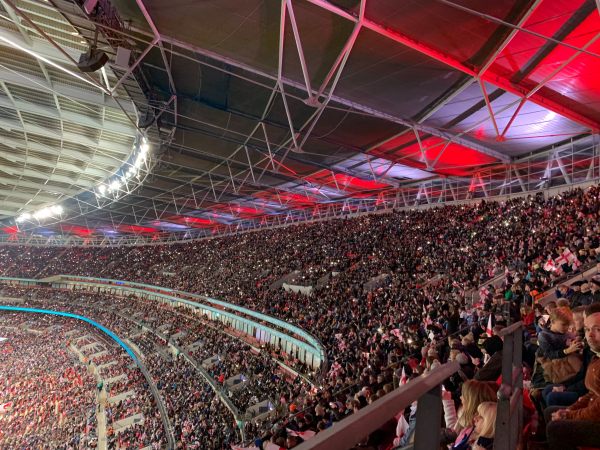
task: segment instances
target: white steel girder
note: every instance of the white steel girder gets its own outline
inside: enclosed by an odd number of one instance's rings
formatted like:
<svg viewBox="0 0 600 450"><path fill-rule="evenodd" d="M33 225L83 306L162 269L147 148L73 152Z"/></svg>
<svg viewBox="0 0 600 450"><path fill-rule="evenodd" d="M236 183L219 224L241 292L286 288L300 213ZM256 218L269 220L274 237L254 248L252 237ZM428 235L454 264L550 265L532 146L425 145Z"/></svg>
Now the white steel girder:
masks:
<svg viewBox="0 0 600 450"><path fill-rule="evenodd" d="M27 133L29 135L37 135L75 144L85 145L94 148L99 148L125 156L131 153L132 149L132 145L125 145L101 138L97 140L77 133L67 132L58 132L41 126L28 123L22 124L17 121L6 119L0 119L0 129L19 131Z"/></svg>
<svg viewBox="0 0 600 450"><path fill-rule="evenodd" d="M62 111L55 108L50 108L28 101L21 100L15 97L13 103L7 99L0 97L0 106L9 109L14 108L19 111L26 112L53 119L67 121L76 124L103 131L106 131L133 137L137 136L137 130L131 126L117 122L98 120L88 116L69 111Z"/></svg>

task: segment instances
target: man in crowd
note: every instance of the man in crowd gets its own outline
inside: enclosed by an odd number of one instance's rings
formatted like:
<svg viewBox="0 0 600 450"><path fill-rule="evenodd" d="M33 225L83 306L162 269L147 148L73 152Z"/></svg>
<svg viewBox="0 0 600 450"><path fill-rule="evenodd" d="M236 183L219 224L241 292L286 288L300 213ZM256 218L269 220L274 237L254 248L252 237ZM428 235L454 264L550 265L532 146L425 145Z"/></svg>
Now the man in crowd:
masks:
<svg viewBox="0 0 600 450"><path fill-rule="evenodd" d="M582 446L589 447L600 447L600 436L598 432L600 425L600 360L598 356L600 352L600 303L595 303L588 307L585 314L585 332L586 340L591 350L596 355L588 366L585 378L585 385L589 392L570 407L565 409L555 408L548 408L545 412L546 419L551 419L547 426L547 434L550 450L566 450L575 449Z"/></svg>

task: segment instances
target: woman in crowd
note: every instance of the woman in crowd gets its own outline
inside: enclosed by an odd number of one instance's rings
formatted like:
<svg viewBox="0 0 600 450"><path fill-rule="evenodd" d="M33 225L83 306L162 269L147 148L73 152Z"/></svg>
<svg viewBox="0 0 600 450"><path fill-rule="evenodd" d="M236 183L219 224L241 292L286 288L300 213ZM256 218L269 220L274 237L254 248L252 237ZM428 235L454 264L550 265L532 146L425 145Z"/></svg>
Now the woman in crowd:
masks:
<svg viewBox="0 0 600 450"><path fill-rule="evenodd" d="M474 421L479 405L485 402L492 402L496 401L496 384L474 380L468 380L462 386L462 392L460 398L461 406L457 413L454 403L449 394L445 394L443 401L444 411L444 416L446 427L455 431L457 435L452 448L456 450L464 450L468 448L467 444L472 441L471 437L474 432Z"/></svg>
<svg viewBox="0 0 600 450"><path fill-rule="evenodd" d="M474 421L474 432L475 438L471 447L472 450L493 450L494 445L495 427L497 412L497 402L483 402L478 406L476 415Z"/></svg>

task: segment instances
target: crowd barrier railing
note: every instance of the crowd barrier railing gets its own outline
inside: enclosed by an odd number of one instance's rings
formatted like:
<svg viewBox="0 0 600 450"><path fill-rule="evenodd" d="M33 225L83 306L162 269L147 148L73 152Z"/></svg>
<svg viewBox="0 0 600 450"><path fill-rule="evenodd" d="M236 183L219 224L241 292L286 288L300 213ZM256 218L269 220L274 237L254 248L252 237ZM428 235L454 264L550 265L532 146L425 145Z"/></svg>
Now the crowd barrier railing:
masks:
<svg viewBox="0 0 600 450"><path fill-rule="evenodd" d="M439 428L442 415L441 384L460 369L460 364L453 362L443 365L427 374L413 380L324 431L299 446L297 450L327 450L333 448L351 448L361 441L415 401L417 401L417 411L415 435L412 447L416 450L439 450L441 434ZM498 391L498 400L494 450L515 450L521 441L523 426L523 381L522 362L523 328L522 322L518 322L500 331L499 335L504 341L502 360L502 383Z"/></svg>
<svg viewBox="0 0 600 450"><path fill-rule="evenodd" d="M167 436L168 446L168 450L174 450L176 447L176 445L173 428L164 403L156 385L153 380L151 375L145 365L141 362L139 362L138 365L148 383L153 396L156 399L159 410L160 411L161 419L166 430Z"/></svg>
<svg viewBox="0 0 600 450"><path fill-rule="evenodd" d="M413 380L325 430L319 433L313 438L301 444L296 450L323 450L352 448L370 434L378 429L388 421L415 401L417 401L417 415L414 450L440 450L440 439L439 426L442 410L441 383L459 370L460 366L458 362L451 362L443 365L426 374Z"/></svg>

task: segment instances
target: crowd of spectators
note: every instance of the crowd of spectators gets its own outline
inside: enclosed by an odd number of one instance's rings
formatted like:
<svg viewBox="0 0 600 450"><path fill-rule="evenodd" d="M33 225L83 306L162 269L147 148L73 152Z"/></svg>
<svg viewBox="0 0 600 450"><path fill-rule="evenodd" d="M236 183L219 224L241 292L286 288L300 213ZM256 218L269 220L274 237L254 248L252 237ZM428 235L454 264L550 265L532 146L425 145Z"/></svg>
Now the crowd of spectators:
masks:
<svg viewBox="0 0 600 450"><path fill-rule="evenodd" d="M0 344L0 449L34 448L39 449L81 449L96 448L97 438L95 380L84 365L79 362L76 355L68 349L68 339L65 335L66 331L76 330L79 325L73 320L55 317L37 317L32 319L31 315L22 313L1 313L0 318L0 337L5 339ZM17 327L27 321L27 327Z"/></svg>
<svg viewBox="0 0 600 450"><path fill-rule="evenodd" d="M0 248L0 261L8 260L2 275L15 276L44 276L63 273L137 281L197 293L236 303L293 323L312 333L325 345L330 366L317 389L281 395L278 403L286 405L285 416L270 424L248 423L246 430L262 446L267 440L290 449L309 433L317 432L382 396L405 379L431 369L448 360L460 361L461 373L447 382L446 426L468 442L481 441L480 448L490 444L489 418L495 414L491 397L481 394L491 386L481 383L473 394L478 400L465 404L464 381L493 382L500 376L502 339L494 335L478 346L490 316L497 330L514 320L530 320L532 340L527 338L525 362L534 373L532 383L543 373L544 336L537 351L535 336L551 326L550 333L561 334L560 319L535 304L539 294L552 286L565 274L574 273L599 261L600 249L598 186L583 191L578 189L546 199L541 195L513 200L371 215L287 227L187 243L141 247L60 249L56 250L15 247ZM297 270L314 286L311 296L272 288L274 282ZM599 283L591 279L578 288L579 295L564 296L561 308L594 305ZM479 305L468 305L470 292L500 273L503 277L498 288L491 286L482 291ZM406 412L407 429L398 437L398 446L408 441L415 411ZM169 369L186 373L192 368L177 359ZM377 448L382 435L377 433L361 445ZM584 346L568 342L567 354L579 352ZM451 420L452 404L459 406L456 424ZM172 323L176 329L186 329L180 316ZM384 280L379 287L371 288L373 279ZM232 361L240 360L234 348ZM165 269L178 268L174 276ZM315 283L325 275L326 283ZM575 327L575 321L569 321L567 327ZM546 406L544 397L538 404Z"/></svg>
<svg viewBox="0 0 600 450"><path fill-rule="evenodd" d="M245 379L242 390L228 391L227 394L238 410L243 414L249 407L266 400L274 401L282 396L290 398L296 395L299 389L306 389L307 385L300 376L294 377L282 370L278 363L269 354L252 349L248 344L226 333L221 322L211 321L206 317L186 315L185 310L177 309L172 306L158 303L152 304L147 301L133 298L111 300L111 307L122 310L126 308L131 315L143 313L144 320L153 319L154 327L160 327L162 336L167 340L192 357L199 363L216 356L217 360L206 369L220 387L227 391L226 381L232 377L240 375ZM196 342L202 343L193 350L187 351L187 347ZM178 334L184 330L183 336Z"/></svg>
<svg viewBox="0 0 600 450"><path fill-rule="evenodd" d="M105 340L101 341L94 337L93 328L78 332L81 338L76 334L69 335L67 343L72 343L83 356L87 354L86 363L95 366L100 378L102 387L108 394L108 402L105 409L107 424L107 443L109 449L136 449L150 446L156 449L162 448L167 440L157 407L144 376L125 352L115 345L106 348L109 343ZM74 300L82 297L69 292L59 292L48 289L24 289L12 287L4 287L1 291L2 296L13 297L20 296L26 301L18 306L33 307L68 312L92 318L99 322L103 321L115 328L124 338L136 330L129 322L107 312L92 309L94 299L84 306ZM139 427L127 427L115 431L115 423L136 414L141 414L144 422L144 428L141 432ZM113 403L109 399L125 392L133 392L133 395L123 401ZM118 381L104 384L104 380L108 380L117 376ZM83 348L90 344L96 344L87 351ZM96 359L93 354L101 354ZM24 322L28 316L23 314ZM89 313L95 310L96 314ZM4 317L4 312L0 317Z"/></svg>
<svg viewBox="0 0 600 450"><path fill-rule="evenodd" d="M149 319L154 313L156 326L167 324L174 320L169 311L143 304L132 298L124 299L105 295L47 289L32 289L21 293L25 298L24 306L65 311L86 316L108 327L120 336L127 338L136 345L163 399L178 445L190 449L206 448L206 443L210 443L209 448L229 448L229 445L239 440L238 428L231 413L223 404L191 364L182 358L165 357L165 352L160 352L159 348L165 349L166 341L151 333L142 333L136 322L121 315L118 311L127 305L131 313L135 313L135 305L139 306ZM136 395L107 406L106 413L109 426L109 448L131 449L151 446L159 448L166 443L160 418L152 401L148 386L141 382L142 378L132 375L140 371L131 368L131 360L112 358L118 363L109 365L101 365L100 374L105 380L125 374L126 378L122 377L106 387L112 397L135 388ZM134 424L123 430L116 430L116 422L142 413L144 425ZM13 294L11 287L1 292ZM165 319L164 323L157 318Z"/></svg>

